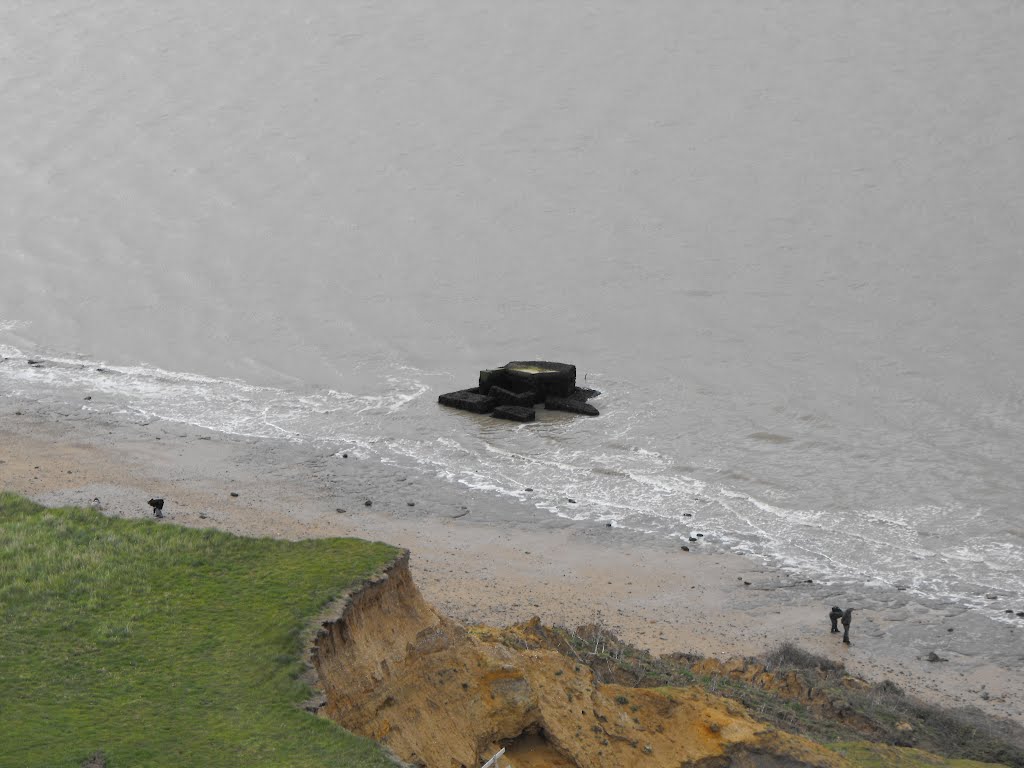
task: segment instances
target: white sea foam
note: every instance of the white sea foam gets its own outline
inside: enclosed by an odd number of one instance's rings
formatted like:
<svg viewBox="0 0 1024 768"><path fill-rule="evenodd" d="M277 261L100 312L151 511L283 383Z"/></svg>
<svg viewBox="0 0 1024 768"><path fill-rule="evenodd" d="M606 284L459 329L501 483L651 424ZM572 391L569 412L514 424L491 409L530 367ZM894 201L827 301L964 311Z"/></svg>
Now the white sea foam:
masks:
<svg viewBox="0 0 1024 768"><path fill-rule="evenodd" d="M93 399L89 407L96 409L106 399L112 408L123 408L143 416L181 422L230 434L296 440L359 439L358 420L394 414L427 392L425 386L413 379L392 382L395 388L381 395L359 396L330 389L298 394L275 388L254 386L241 381L217 378L144 366L109 365L98 361L52 356L40 359L40 365L21 364L29 359L19 349L4 347L12 360L0 369L0 380L6 381L13 394L48 393L65 398L71 391L89 392ZM322 419L324 415L340 417L336 420Z"/></svg>

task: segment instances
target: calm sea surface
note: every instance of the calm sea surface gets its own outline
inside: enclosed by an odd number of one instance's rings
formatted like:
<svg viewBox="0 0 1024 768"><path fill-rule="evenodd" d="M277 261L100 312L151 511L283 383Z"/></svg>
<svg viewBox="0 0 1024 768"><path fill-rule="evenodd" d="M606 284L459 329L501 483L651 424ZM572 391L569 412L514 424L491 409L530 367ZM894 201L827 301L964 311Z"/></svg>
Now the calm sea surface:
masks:
<svg viewBox="0 0 1024 768"><path fill-rule="evenodd" d="M87 391L101 410L160 416L234 433L358 445L363 454L451 482L527 499L554 514L605 521L666 536L704 535L707 546L756 554L821 580L897 585L923 595L983 607L987 592L1024 598L1024 5L1018 2L515 2L184 2L14 2L0 4L0 358L0 392L80 404ZM520 426L439 408L437 394L474 384L478 369L534 357L572 362L601 395L597 420L542 412L536 424Z"/></svg>

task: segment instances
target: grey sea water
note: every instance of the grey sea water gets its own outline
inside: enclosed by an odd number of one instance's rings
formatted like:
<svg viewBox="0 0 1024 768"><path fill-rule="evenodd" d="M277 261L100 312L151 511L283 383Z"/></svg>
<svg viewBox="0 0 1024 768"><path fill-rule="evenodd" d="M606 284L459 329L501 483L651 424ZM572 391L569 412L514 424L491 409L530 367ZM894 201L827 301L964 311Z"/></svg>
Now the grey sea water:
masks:
<svg viewBox="0 0 1024 768"><path fill-rule="evenodd" d="M984 610L986 593L1024 602L1024 323L1020 309L1024 263L1024 8L1018 2L517 3L145 2L53 2L0 4L0 359L0 393L82 405L83 393L96 394L94 409L177 420L238 434L357 445L363 456L570 516L681 538L702 533L701 546L748 553L823 581L877 584ZM478 369L525 357L574 361L587 384L602 391L597 420L546 414L522 427L439 408L437 394L474 383Z"/></svg>

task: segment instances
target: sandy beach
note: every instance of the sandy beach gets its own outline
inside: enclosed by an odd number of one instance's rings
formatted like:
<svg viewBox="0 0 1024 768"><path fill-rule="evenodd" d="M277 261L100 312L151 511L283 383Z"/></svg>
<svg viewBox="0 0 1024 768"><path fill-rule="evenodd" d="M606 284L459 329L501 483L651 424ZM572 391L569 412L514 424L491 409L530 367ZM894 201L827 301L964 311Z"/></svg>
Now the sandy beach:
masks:
<svg viewBox="0 0 1024 768"><path fill-rule="evenodd" d="M96 506L112 516L151 517L146 501L154 495L166 499L164 524L214 527L242 535L290 538L350 536L383 541L411 550L414 577L427 600L448 615L465 622L504 625L539 615L543 622L570 625L601 620L627 641L656 652L686 651L717 657L761 653L786 640L845 664L851 672L875 682L887 678L928 701L951 706L968 705L1024 723L1024 622L1000 622L948 605L924 605L897 591L866 590L850 595L745 557L706 551L699 540L684 552L678 542L596 524L574 523L514 501L499 501L433 478L407 476L342 444L311 445L227 435L182 424L115 413L89 400L80 407L44 404L10 396L0 399L0 487L48 505ZM828 632L827 611L832 604L856 607L850 647ZM927 662L930 650L949 661Z"/></svg>

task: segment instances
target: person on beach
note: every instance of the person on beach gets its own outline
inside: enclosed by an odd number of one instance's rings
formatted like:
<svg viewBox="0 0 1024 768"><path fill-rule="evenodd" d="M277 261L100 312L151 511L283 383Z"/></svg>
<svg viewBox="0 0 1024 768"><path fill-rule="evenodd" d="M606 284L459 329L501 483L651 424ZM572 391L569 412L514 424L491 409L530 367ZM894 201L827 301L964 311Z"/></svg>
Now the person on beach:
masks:
<svg viewBox="0 0 1024 768"><path fill-rule="evenodd" d="M850 644L849 635L849 629L852 622L852 608L848 608L842 615L841 622L843 626L844 630L842 642L846 644Z"/></svg>
<svg viewBox="0 0 1024 768"><path fill-rule="evenodd" d="M844 613L842 609L836 606L832 606L829 616L831 623L831 633L838 633L839 631L837 623Z"/></svg>

